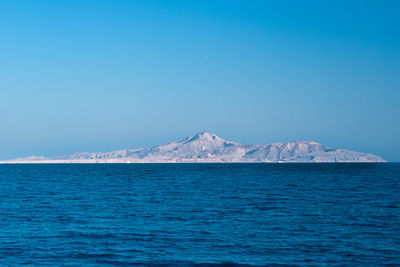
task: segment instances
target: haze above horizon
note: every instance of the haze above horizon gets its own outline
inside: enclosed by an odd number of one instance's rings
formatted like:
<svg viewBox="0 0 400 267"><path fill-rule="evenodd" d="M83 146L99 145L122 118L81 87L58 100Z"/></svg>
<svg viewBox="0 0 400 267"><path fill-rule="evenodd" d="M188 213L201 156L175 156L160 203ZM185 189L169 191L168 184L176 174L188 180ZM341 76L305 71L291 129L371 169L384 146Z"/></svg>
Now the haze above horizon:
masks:
<svg viewBox="0 0 400 267"><path fill-rule="evenodd" d="M58 1L43 0L39 1L0 1L0 111L2 115L2 130L0 134L0 160L33 155L55 156L81 151L110 151L122 148L135 148L167 143L201 131L209 131L230 140L248 144L261 144L302 140L315 141L324 145L375 154L389 161L400 161L400 127L398 123L400 112L400 1L306 1L140 1Z"/></svg>

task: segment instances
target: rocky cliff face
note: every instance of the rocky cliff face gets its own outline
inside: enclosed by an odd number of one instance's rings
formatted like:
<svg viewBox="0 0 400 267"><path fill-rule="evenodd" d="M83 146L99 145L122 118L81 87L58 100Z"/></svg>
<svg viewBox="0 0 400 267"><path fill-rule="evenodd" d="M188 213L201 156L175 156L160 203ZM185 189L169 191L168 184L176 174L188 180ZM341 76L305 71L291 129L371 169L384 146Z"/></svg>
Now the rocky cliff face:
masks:
<svg viewBox="0 0 400 267"><path fill-rule="evenodd" d="M225 140L212 133L202 132L177 142L146 148L132 149L107 152L90 153L86 152L51 158L37 157L32 157L8 161L9 163L13 162L26 163L32 162L39 163L101 163L105 162L112 163L147 163L189 162L385 162L383 159L375 155L347 150L329 148L315 142L300 141L285 143L276 143L264 145L245 145Z"/></svg>

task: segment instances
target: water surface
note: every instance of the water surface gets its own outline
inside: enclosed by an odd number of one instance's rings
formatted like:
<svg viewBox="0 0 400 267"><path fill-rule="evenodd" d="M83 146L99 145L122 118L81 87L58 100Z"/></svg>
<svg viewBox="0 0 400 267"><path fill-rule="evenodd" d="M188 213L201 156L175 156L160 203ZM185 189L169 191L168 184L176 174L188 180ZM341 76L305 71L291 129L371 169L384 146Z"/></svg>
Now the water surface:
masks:
<svg viewBox="0 0 400 267"><path fill-rule="evenodd" d="M172 265L189 266L199 264L215 264L328 266L358 265L381 266L400 265L400 164L381 164L52 164L0 165L0 264L4 266L31 265L95 266L104 265Z"/></svg>

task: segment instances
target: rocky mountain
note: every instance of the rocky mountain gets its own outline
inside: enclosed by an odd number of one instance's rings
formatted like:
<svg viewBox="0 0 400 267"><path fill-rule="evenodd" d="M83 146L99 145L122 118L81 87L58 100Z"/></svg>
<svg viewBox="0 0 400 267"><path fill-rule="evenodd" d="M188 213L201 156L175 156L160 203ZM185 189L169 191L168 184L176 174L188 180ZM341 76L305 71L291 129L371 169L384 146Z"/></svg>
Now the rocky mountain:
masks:
<svg viewBox="0 0 400 267"><path fill-rule="evenodd" d="M245 145L230 141L225 140L211 133L202 132L182 140L163 145L156 146L149 148L144 148L121 150L109 152L99 152L93 153L85 152L75 153L70 155L48 158L35 156L26 158L21 158L3 162L4 163L181 163L212 162L386 162L383 159L375 155L341 149L333 149L311 141L300 141L285 143L275 143L263 145Z"/></svg>

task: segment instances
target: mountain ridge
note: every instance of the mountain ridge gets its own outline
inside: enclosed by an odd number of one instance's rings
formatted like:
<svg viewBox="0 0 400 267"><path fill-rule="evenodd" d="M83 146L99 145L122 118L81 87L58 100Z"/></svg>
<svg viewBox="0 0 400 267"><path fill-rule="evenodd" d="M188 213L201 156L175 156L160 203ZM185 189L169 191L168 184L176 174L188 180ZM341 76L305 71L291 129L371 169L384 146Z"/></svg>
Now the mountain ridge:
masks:
<svg viewBox="0 0 400 267"><path fill-rule="evenodd" d="M77 152L67 155L48 158L41 156L34 156L5 161L1 161L0 163L209 163L260 162L271 163L278 162L282 163L299 162L385 162L385 160L375 155L371 154L342 149L338 149L327 147L313 141L295 141L295 142L247 145L223 139L212 133L204 132L200 132L192 136L189 136L179 141L174 141L167 144L145 148L127 149L117 150L109 152Z"/></svg>

